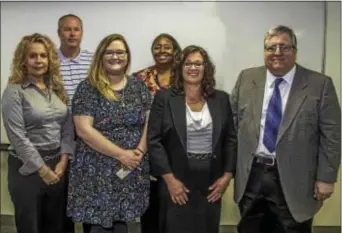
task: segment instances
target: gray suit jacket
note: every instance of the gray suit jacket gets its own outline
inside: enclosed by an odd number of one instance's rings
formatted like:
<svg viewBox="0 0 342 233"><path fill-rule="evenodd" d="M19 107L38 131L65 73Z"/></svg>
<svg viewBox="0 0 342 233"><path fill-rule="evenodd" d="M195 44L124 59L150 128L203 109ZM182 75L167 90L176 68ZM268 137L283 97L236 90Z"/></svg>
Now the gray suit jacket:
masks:
<svg viewBox="0 0 342 233"><path fill-rule="evenodd" d="M330 77L324 75L297 65L296 71L280 127L277 141L276 154L280 180L287 204L294 218L300 222L304 221L313 217L323 203L314 199L314 181L319 180L330 183L336 182L341 153L341 112L334 86ZM266 77L266 66L243 70L240 74L231 96L231 103L238 133L238 154L236 172L234 184L234 200L238 203L242 198L249 176L253 159L252 155L256 150L258 144L262 106Z"/></svg>

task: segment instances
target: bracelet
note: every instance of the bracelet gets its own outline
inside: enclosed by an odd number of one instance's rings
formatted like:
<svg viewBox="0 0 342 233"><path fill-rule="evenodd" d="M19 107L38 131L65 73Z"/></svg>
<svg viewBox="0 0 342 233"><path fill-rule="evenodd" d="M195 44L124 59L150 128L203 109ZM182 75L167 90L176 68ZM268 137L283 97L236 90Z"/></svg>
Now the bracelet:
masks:
<svg viewBox="0 0 342 233"><path fill-rule="evenodd" d="M145 155L145 152L139 148L137 147L136 149L144 155Z"/></svg>
<svg viewBox="0 0 342 233"><path fill-rule="evenodd" d="M43 178L47 175L49 171L48 172L48 168L47 170L46 168L44 173L41 173L39 172L40 177Z"/></svg>

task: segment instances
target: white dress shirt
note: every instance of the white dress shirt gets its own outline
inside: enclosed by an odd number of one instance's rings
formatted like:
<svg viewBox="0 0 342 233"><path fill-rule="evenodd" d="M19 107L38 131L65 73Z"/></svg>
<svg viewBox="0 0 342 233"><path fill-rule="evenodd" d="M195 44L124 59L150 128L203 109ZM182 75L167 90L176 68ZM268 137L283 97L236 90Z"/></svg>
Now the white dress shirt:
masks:
<svg viewBox="0 0 342 233"><path fill-rule="evenodd" d="M267 72L265 85L264 96L262 108L260 128L260 134L258 145L256 152L258 154L263 153L267 155L277 156L276 155L275 151L272 153L268 151L268 150L263 143L263 139L264 135L265 125L267 110L268 106L274 90L275 84L275 80L280 77L278 77L274 76L268 69ZM290 90L291 88L295 73L296 69L296 64L289 72L282 77L285 80L280 83L279 88L281 97L282 105L282 116L283 116L288 99Z"/></svg>

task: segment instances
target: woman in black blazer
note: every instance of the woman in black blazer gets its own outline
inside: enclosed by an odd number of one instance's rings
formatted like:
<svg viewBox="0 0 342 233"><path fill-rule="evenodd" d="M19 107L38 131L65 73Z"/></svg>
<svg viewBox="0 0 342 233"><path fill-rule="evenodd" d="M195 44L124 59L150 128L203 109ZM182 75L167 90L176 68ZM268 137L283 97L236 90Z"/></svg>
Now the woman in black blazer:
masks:
<svg viewBox="0 0 342 233"><path fill-rule="evenodd" d="M176 71L176 77L170 90L157 92L151 109L148 130L148 149L150 156L152 175L161 177L159 184L160 210L160 233L186 233L190 232L203 233L219 233L219 228L221 205L221 199L234 174L236 159L236 134L233 123L233 119L228 94L222 91L215 90L215 81L214 76L215 68L208 54L203 48L196 46L189 46L183 50L180 64Z"/></svg>

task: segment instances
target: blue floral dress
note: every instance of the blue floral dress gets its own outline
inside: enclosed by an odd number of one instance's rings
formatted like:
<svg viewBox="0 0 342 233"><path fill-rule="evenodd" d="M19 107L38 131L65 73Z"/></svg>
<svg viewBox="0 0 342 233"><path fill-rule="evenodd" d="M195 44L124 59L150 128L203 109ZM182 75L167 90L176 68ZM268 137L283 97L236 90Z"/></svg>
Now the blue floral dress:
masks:
<svg viewBox="0 0 342 233"><path fill-rule="evenodd" d="M123 221L127 222L132 221L143 214L149 205L149 189L150 185L148 156L145 155L139 169L135 169L129 175L122 180L115 174L121 167L121 163L117 160L102 154L91 148L81 139L77 137L76 146L75 158L70 165L68 193L67 214L76 222L82 222L92 224L98 224L104 227L112 227L113 221ZM143 131L143 127L146 117L146 111L150 110L151 102L151 97L148 89L144 82L132 75L128 81L121 94L122 98L116 101L110 101L98 92L96 88L92 87L87 80L82 81L79 85L74 96L72 105L73 115L81 115L92 116L94 120L93 126L108 139L124 149L135 149L138 145Z"/></svg>

